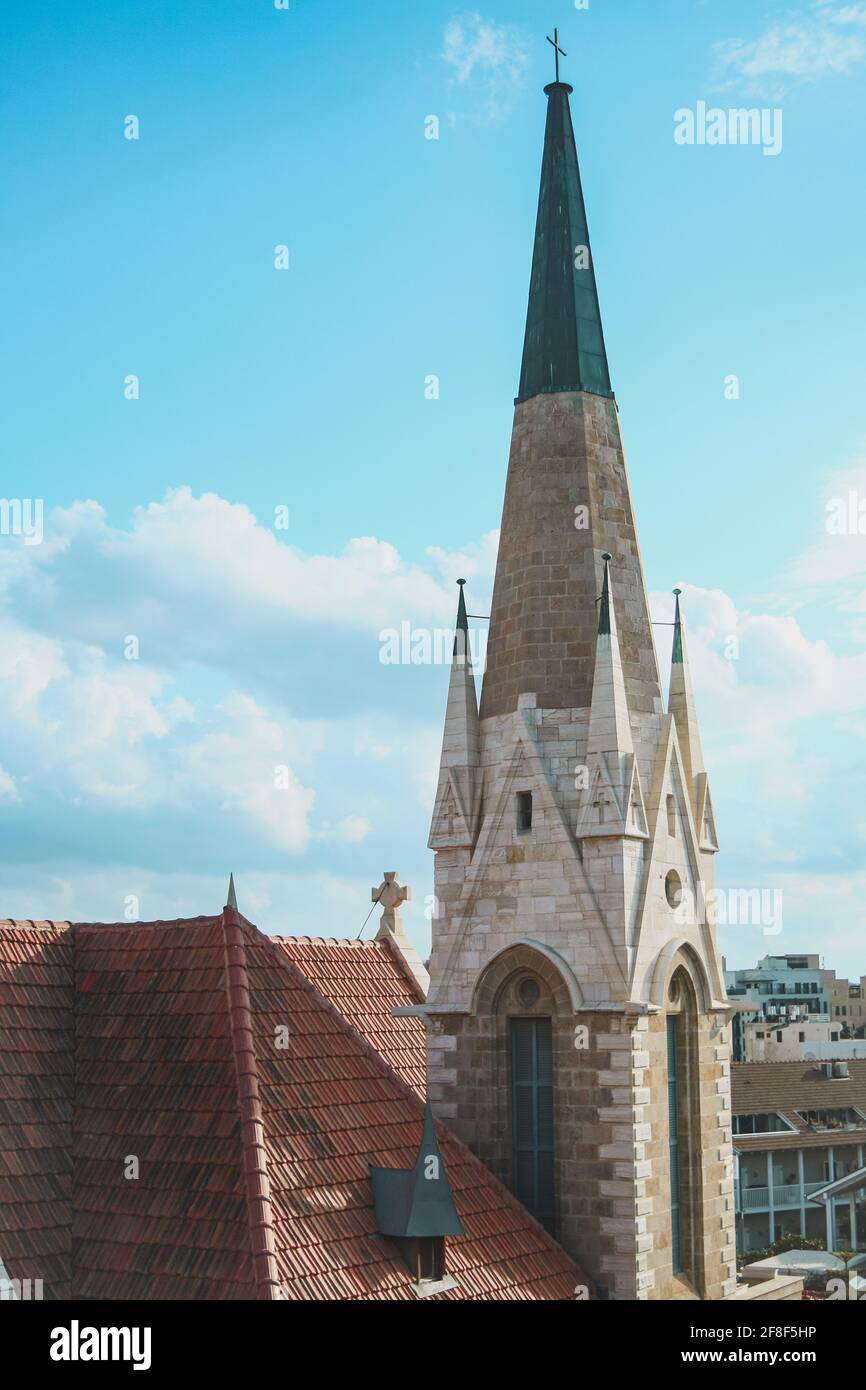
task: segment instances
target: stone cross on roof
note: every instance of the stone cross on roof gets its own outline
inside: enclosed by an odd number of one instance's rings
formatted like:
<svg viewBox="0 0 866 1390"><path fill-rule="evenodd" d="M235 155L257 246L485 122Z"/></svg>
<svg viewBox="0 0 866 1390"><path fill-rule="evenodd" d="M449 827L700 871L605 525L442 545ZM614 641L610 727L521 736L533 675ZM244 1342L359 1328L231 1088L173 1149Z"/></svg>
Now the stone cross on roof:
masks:
<svg viewBox="0 0 866 1390"><path fill-rule="evenodd" d="M383 908L381 924L396 935L402 931L402 920L399 909L403 902L411 901L411 888L398 883L398 872L385 872L383 884L371 890L372 902L381 904Z"/></svg>
<svg viewBox="0 0 866 1390"><path fill-rule="evenodd" d="M385 873L382 885L371 890L372 901L381 904L383 909L377 940L386 940L398 951L419 987L422 997L426 997L429 986L429 975L404 929L399 909L403 903L411 900L411 888L399 884L397 871Z"/></svg>

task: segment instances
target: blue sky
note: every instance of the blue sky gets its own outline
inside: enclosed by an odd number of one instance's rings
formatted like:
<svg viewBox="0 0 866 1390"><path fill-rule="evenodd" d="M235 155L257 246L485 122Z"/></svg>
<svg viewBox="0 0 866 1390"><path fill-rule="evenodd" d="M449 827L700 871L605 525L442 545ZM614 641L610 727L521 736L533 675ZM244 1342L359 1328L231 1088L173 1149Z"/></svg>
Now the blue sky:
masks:
<svg viewBox="0 0 866 1390"><path fill-rule="evenodd" d="M58 7L4 5L3 175L4 495L45 500L45 539L39 547L0 535L0 913L116 919L133 893L145 918L213 911L234 868L242 909L270 930L355 935L383 869L397 868L415 890L411 926L423 950L432 861L425 848L447 680L445 667L384 667L378 658L383 627L448 625L458 572L470 578L471 612L487 611L523 331L553 25L564 43L612 376L619 400L649 586L663 618L670 588L682 584L727 885L784 889L783 934L720 933L730 964L748 965L767 950L820 950L841 973L866 973L863 899L866 888L866 538L827 534L827 499L866 492L863 272L866 2L613 1L474 4L322 3L68 3ZM784 144L777 159L754 147L680 147L673 141L674 111L701 102L782 109ZM289 246L290 270L274 270L274 246ZM140 118L140 139L123 138L128 114ZM439 117L440 139L424 140L427 116ZM128 375L139 376L140 399L123 396ZM728 375L740 377L740 399L725 399ZM428 375L440 377L439 399L424 398ZM288 530L273 529L278 506L289 508ZM128 635L139 639L138 660L123 658Z"/></svg>

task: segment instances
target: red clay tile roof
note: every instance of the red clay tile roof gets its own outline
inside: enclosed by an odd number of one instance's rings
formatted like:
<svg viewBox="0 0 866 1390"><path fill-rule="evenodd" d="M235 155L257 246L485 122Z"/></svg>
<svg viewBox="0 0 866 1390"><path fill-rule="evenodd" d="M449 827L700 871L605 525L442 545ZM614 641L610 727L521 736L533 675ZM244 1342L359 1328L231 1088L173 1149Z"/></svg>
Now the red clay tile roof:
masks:
<svg viewBox="0 0 866 1390"><path fill-rule="evenodd" d="M74 1003L73 950L68 924L26 922L14 925L0 922L0 1258L12 1278L19 1267L29 1270L60 1298L70 1296L72 1235L71 1226Z"/></svg>
<svg viewBox="0 0 866 1390"><path fill-rule="evenodd" d="M421 1003L421 993L414 979L385 940L361 941L339 941L324 939L271 937L315 987L376 1050L383 1059L422 1097L426 1090L426 1032L422 1019L415 1017L393 1017L394 1009Z"/></svg>
<svg viewBox="0 0 866 1390"><path fill-rule="evenodd" d="M0 1152L12 1169L0 1187L0 1255L11 1278L43 1278L46 1297L165 1298L412 1299L411 1278L394 1245L376 1232L369 1165L408 1166L415 1160L423 1119L423 1026L415 1019L392 1019L389 1009L417 1001L417 991L387 945L273 940L227 909L222 917L135 926L0 924L0 1020L7 1044L0 1056ZM448 1266L458 1286L435 1297L447 1299L571 1299L586 1277L511 1195L443 1125L436 1127L465 1236L448 1241ZM126 1176L132 1157L138 1160L138 1178Z"/></svg>
<svg viewBox="0 0 866 1390"><path fill-rule="evenodd" d="M227 1005L223 921L213 918L168 925L75 927L76 983L76 1083L74 1137L74 1255L77 1296L96 1298L251 1298L255 1288L247 1222L234 1044ZM138 1160L138 1177L124 1176L130 1157Z"/></svg>

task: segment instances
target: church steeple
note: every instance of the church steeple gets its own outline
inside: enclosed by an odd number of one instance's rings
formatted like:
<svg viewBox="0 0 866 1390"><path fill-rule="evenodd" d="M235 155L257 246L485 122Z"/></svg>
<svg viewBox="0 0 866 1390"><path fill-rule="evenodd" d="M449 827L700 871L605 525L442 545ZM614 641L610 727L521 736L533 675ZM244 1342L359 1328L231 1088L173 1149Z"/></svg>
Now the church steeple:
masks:
<svg viewBox="0 0 866 1390"><path fill-rule="evenodd" d="M468 660L468 622L461 597L431 846L436 851L428 1016L428 1095L434 1108L618 1301L689 1294L718 1300L737 1289L730 1187L730 1122L722 967L704 904L713 901L715 838L678 614L669 713L665 712L617 407L612 397L568 100L571 88L558 80L547 88L547 124L520 394L515 409L480 710Z"/></svg>
<svg viewBox="0 0 866 1390"><path fill-rule="evenodd" d="M661 712L660 685L617 410L610 383L569 103L570 85L558 81L547 86L548 111L520 390L517 400L489 632L488 658L481 699L480 719L511 714L524 694L536 694L538 709L586 708L590 705L594 667L598 557L607 550L614 556L620 609L620 638L625 682L632 714Z"/></svg>
<svg viewBox="0 0 866 1390"><path fill-rule="evenodd" d="M611 398L612 394L587 222L569 102L572 86L558 81L544 88L549 98L528 311L518 401L523 401L542 393L584 391Z"/></svg>

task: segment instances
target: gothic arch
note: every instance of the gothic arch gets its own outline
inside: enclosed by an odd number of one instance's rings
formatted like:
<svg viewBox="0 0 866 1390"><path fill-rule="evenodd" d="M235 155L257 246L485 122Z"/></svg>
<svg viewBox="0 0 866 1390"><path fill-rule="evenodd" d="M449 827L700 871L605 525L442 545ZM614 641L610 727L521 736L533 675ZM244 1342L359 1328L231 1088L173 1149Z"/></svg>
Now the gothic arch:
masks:
<svg viewBox="0 0 866 1390"><path fill-rule="evenodd" d="M650 984L650 1002L662 1009L666 1007L668 989L671 978L678 969L684 969L690 979L699 1012L706 1013L711 1011L713 1002L711 986L705 965L696 951L687 941L673 940L664 947L657 957Z"/></svg>
<svg viewBox="0 0 866 1390"><path fill-rule="evenodd" d="M528 970L537 975L548 986L558 1015L578 1012L583 1006L583 997L577 980L569 965L556 951L542 943L531 939L523 939L505 948L491 959L478 978L473 995L471 1011L472 1015L491 1014L495 1011L503 989L519 970Z"/></svg>

